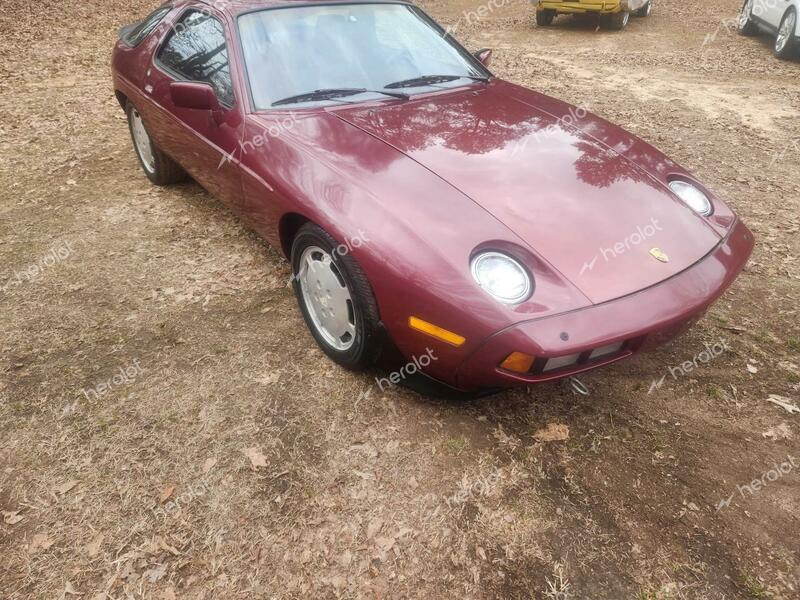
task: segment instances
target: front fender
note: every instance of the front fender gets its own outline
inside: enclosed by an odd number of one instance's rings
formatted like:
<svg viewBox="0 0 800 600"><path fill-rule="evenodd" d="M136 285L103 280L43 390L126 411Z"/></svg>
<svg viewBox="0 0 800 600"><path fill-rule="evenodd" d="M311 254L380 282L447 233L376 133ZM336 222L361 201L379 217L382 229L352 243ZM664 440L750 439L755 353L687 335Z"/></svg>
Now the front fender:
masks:
<svg viewBox="0 0 800 600"><path fill-rule="evenodd" d="M258 145L248 146L241 158L247 218L272 243L279 247L278 222L288 212L303 214L348 247L367 275L375 294L383 323L396 346L409 358L433 351L436 358L425 371L430 375L445 381L451 380L459 363L488 336L498 330L534 316L557 313L588 305L586 298L533 254L523 241L473 201L403 153L326 111L283 113L273 112L248 119L245 141L261 135ZM515 247L529 253L538 286L531 300L514 308L497 303L477 286L469 273L469 262L474 249L488 242ZM407 321L413 315L467 338L462 347L455 347L411 329ZM347 243L360 238L359 248Z"/></svg>

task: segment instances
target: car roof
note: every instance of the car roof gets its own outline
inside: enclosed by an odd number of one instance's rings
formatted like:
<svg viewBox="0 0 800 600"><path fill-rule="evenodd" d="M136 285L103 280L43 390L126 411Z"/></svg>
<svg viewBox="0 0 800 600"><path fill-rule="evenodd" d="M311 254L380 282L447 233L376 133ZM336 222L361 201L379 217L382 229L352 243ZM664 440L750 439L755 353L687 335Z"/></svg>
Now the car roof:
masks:
<svg viewBox="0 0 800 600"><path fill-rule="evenodd" d="M195 0L201 3L206 4L223 12L227 12L235 16L242 13L248 12L262 8L270 8L294 6L300 6L334 4L345 4L372 3L376 4L385 3L389 4L404 3L412 3L408 0Z"/></svg>

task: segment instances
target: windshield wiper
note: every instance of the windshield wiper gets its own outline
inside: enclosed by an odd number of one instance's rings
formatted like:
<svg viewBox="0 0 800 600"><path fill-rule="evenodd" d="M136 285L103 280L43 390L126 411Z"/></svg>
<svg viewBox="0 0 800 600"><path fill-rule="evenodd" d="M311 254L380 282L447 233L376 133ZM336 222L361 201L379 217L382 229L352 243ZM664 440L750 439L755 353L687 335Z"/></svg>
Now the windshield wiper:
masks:
<svg viewBox="0 0 800 600"><path fill-rule="evenodd" d="M400 99L407 100L410 98L408 94L397 92L392 92L381 90L375 90L363 88L328 88L291 96L274 102L273 101L272 106L276 106L309 101L333 99L335 98L354 95L368 92L382 94Z"/></svg>
<svg viewBox="0 0 800 600"><path fill-rule="evenodd" d="M394 82L383 87L390 89L421 86L437 83L442 83L464 78L472 79L478 81L487 82L490 80L486 77L467 75L426 75L418 77Z"/></svg>

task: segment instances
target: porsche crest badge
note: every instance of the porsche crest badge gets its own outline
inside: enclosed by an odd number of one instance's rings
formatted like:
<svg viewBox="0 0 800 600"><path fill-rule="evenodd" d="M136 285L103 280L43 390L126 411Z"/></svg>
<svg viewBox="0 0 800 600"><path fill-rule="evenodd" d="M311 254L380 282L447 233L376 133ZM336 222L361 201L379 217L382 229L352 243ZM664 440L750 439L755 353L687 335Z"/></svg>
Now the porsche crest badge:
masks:
<svg viewBox="0 0 800 600"><path fill-rule="evenodd" d="M655 247L648 252L657 260L663 263L669 263L669 258L667 254L659 248Z"/></svg>

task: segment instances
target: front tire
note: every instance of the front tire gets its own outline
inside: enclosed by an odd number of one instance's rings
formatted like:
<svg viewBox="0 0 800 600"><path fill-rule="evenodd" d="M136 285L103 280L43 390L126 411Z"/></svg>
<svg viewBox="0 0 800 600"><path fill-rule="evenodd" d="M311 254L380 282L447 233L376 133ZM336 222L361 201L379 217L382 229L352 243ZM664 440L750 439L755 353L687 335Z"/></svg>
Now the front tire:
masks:
<svg viewBox="0 0 800 600"><path fill-rule="evenodd" d="M737 22L737 30L742 35L751 36L757 33L758 28L752 17L754 0L745 0Z"/></svg>
<svg viewBox="0 0 800 600"><path fill-rule="evenodd" d="M142 169L153 184L163 186L184 181L187 177L186 172L174 161L160 150L152 141L139 111L129 100L126 106L126 112L130 131L135 151Z"/></svg>
<svg viewBox="0 0 800 600"><path fill-rule="evenodd" d="M793 57L796 51L796 41L795 34L797 26L797 14L793 8L790 8L783 17L779 28L774 47L774 55L781 59L787 60Z"/></svg>
<svg viewBox="0 0 800 600"><path fill-rule="evenodd" d="M367 278L360 266L352 256L346 246L340 244L327 232L313 223L306 223L298 232L293 240L291 254L293 287L305 322L319 346L335 362L348 369L356 371L365 369L373 365L380 356L383 345L383 334L377 303Z"/></svg>
<svg viewBox="0 0 800 600"><path fill-rule="evenodd" d="M648 2L634 13L635 16L640 17L646 17L650 15L652 11L652 1L654 0L649 0Z"/></svg>
<svg viewBox="0 0 800 600"><path fill-rule="evenodd" d="M551 9L546 9L537 11L536 15L536 19L537 25L542 26L550 26L553 22L556 15L556 11Z"/></svg>
<svg viewBox="0 0 800 600"><path fill-rule="evenodd" d="M626 11L619 11L619 12L606 15L603 15L601 22L606 29L613 30L623 30L627 25L630 18L630 12Z"/></svg>

